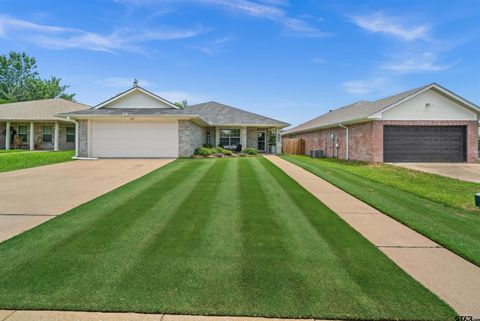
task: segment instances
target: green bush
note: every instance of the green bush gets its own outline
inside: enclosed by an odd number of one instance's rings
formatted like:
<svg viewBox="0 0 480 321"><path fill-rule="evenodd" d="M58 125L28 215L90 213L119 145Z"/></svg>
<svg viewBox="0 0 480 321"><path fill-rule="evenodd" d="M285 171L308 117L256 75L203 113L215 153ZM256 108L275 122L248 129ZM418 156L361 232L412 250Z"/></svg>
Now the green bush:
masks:
<svg viewBox="0 0 480 321"><path fill-rule="evenodd" d="M217 153L221 153L225 155L231 156L234 153L230 150L228 150L223 148L219 146L220 147L216 147L215 149Z"/></svg>
<svg viewBox="0 0 480 321"><path fill-rule="evenodd" d="M258 153L257 149L253 148L247 148L242 151L242 152L250 155L257 155Z"/></svg>
<svg viewBox="0 0 480 321"><path fill-rule="evenodd" d="M194 154L197 155L204 156L208 156L216 152L216 151L212 150L214 149L203 147L199 147L195 149Z"/></svg>

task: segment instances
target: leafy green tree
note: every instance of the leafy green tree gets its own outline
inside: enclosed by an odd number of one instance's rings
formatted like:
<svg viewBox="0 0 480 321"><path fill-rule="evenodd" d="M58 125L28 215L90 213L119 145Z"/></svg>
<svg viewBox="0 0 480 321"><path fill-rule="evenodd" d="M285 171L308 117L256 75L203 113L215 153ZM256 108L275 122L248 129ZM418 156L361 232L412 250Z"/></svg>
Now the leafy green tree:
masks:
<svg viewBox="0 0 480 321"><path fill-rule="evenodd" d="M74 100L75 94L69 94L65 92L69 86L61 84L61 79L54 77L47 79L40 78L37 69L36 59L27 55L25 52L21 53L12 51L7 55L0 55L0 103L8 103L33 100L55 98L63 98L69 100Z"/></svg>
<svg viewBox="0 0 480 321"><path fill-rule="evenodd" d="M188 101L185 99L180 102L175 102L174 105L176 105L176 106L181 108L184 109L188 107Z"/></svg>

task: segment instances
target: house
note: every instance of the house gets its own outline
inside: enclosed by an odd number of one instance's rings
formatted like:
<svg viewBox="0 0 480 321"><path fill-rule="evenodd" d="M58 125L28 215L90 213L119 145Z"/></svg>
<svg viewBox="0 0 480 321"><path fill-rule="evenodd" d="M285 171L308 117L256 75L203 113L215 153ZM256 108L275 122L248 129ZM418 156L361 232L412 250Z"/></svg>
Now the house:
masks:
<svg viewBox="0 0 480 321"><path fill-rule="evenodd" d="M418 88L375 101L361 101L336 109L288 130L282 134L282 139L291 138L300 138L304 140L306 154L315 149L323 150L326 157L374 162L476 162L478 155L478 123L480 112L480 107L435 83Z"/></svg>
<svg viewBox="0 0 480 321"><path fill-rule="evenodd" d="M229 149L238 150L249 147L255 148L262 152L276 152L281 150L280 130L290 124L276 120L216 102L207 102L182 108L135 84L132 88L113 97L92 108L60 114L64 119L75 121L78 125L77 156L86 158L109 157L187 157L192 155L196 148L208 144L215 146L219 145Z"/></svg>
<svg viewBox="0 0 480 321"><path fill-rule="evenodd" d="M56 114L81 110L91 107L90 106L58 98L5 104L0 104L0 149L18 149L41 150L66 150L75 148L75 125L74 121L57 117Z"/></svg>

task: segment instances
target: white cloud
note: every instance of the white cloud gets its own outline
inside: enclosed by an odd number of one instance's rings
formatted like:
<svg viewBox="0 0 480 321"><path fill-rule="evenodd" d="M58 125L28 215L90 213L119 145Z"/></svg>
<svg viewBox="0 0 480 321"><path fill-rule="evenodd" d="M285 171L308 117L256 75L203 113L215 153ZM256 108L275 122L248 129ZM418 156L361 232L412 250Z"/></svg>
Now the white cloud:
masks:
<svg viewBox="0 0 480 321"><path fill-rule="evenodd" d="M375 91L381 87L385 86L386 82L386 78L375 78L368 80L353 80L347 81L342 84L342 87L344 91L350 94L361 95L368 94Z"/></svg>
<svg viewBox="0 0 480 321"><path fill-rule="evenodd" d="M400 73L406 73L425 72L423 71L432 72L436 72L446 70L457 63L447 64L438 64L436 55L429 52L426 52L420 55L417 55L413 58L406 59L396 62L387 63L382 66L383 69L394 71Z"/></svg>
<svg viewBox="0 0 480 321"><path fill-rule="evenodd" d="M312 26L307 22L299 18L292 17L283 9L288 6L288 2L283 0L259 0L255 1L249 0L116 0L117 2L135 5L151 6L184 3L190 3L213 7L228 11L233 13L245 15L258 18L267 19L282 25L289 35L308 37L323 37L331 35Z"/></svg>
<svg viewBox="0 0 480 321"><path fill-rule="evenodd" d="M193 37L212 30L197 26L190 29L178 30L169 28L159 29L138 30L128 29L118 29L110 33L105 35L76 28L72 28L39 24L3 15L0 15L0 35L4 37L11 37L20 38L46 48L53 49L68 49L75 48L88 50L109 52L124 51L141 51L140 44L144 42L180 39Z"/></svg>
<svg viewBox="0 0 480 321"><path fill-rule="evenodd" d="M350 16L352 21L358 26L368 31L376 33L381 33L396 37L406 41L413 41L419 39L428 39L429 26L425 25L408 25L405 19L399 17L389 16L385 15L382 11L371 14Z"/></svg>
<svg viewBox="0 0 480 321"><path fill-rule="evenodd" d="M233 37L228 36L226 37L220 38L201 46L190 46L190 48L199 50L200 51L206 54L213 55L217 54L220 51L225 47L225 45L233 40Z"/></svg>

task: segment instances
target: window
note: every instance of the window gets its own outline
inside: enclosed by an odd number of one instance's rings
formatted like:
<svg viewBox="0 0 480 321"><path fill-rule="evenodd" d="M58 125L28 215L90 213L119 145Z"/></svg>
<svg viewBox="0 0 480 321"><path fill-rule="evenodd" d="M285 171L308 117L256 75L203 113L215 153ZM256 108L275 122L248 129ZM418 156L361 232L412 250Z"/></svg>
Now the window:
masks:
<svg viewBox="0 0 480 321"><path fill-rule="evenodd" d="M228 149L235 149L240 143L240 129L221 129L220 132L220 145Z"/></svg>
<svg viewBox="0 0 480 321"><path fill-rule="evenodd" d="M42 139L44 143L51 143L53 140L52 130L52 126L43 126L43 132Z"/></svg>
<svg viewBox="0 0 480 321"><path fill-rule="evenodd" d="M18 128L17 135L21 140L23 142L27 142L28 140L28 129L27 125L19 125Z"/></svg>
<svg viewBox="0 0 480 321"><path fill-rule="evenodd" d="M67 126L66 129L66 142L75 142L75 127L73 126Z"/></svg>

